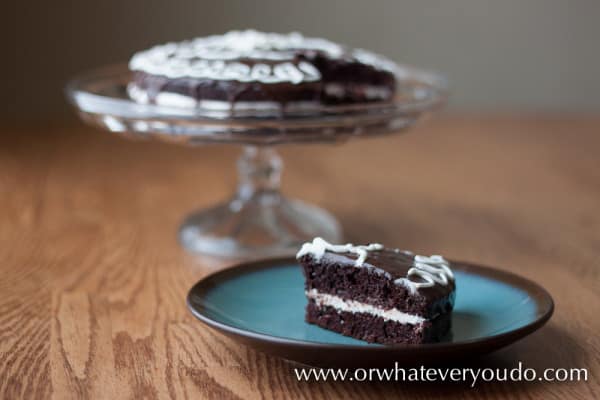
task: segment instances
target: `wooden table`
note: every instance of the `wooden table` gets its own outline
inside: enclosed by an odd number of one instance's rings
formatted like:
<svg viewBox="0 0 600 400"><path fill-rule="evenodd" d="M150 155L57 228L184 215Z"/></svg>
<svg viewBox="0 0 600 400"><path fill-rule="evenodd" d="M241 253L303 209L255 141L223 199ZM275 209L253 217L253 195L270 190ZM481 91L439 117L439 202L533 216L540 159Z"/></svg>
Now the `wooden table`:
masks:
<svg viewBox="0 0 600 400"><path fill-rule="evenodd" d="M531 368L589 368L589 382L555 383L481 383L475 391L463 385L412 385L393 383L297 383L290 364L248 349L204 327L191 316L184 304L185 293L197 279L226 265L188 255L177 245L175 231L184 213L224 199L235 183L233 164L237 149L217 146L192 149L152 142L131 142L75 123L1 129L0 144L0 398L268 398L363 398L371 395L428 398L442 393L455 398L600 398L600 138L599 117L444 117L426 122L408 134L335 146L292 146L282 150L286 161L284 191L328 208L342 220L349 240L360 242L375 240L425 253L433 252L505 268L539 282L555 296L556 314L543 329L520 342L479 361L483 367L515 367L518 361Z"/></svg>

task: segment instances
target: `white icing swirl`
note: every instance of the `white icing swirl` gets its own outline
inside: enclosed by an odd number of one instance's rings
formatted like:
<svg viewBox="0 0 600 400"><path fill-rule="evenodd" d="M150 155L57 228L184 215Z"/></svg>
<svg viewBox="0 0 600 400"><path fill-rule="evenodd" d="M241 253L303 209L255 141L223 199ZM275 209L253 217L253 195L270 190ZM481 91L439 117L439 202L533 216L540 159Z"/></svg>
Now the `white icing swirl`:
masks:
<svg viewBox="0 0 600 400"><path fill-rule="evenodd" d="M396 64L382 56L360 49L351 51L340 45L325 39L305 37L297 32L287 34L265 33L252 30L232 31L225 34L198 38L188 41L160 45L134 54L129 64L130 70L143 72L153 75L158 75L173 79L187 77L200 79L223 80L236 80L242 82L254 82L269 83L290 82L296 84L303 82L320 81L321 73L309 62L296 60L296 51L301 50L312 50L322 52L333 58L349 57L381 69L393 72L398 69ZM243 63L244 59L254 61L249 64Z"/></svg>
<svg viewBox="0 0 600 400"><path fill-rule="evenodd" d="M383 245L377 243L368 245L356 246L350 243L342 245L334 245L317 236L312 242L304 243L300 250L295 257L299 258L307 254L311 254L317 261L322 258L326 251L337 253L351 253L359 255L354 264L357 267L361 267L364 263L367 257L369 251L375 251L383 249Z"/></svg>
<svg viewBox="0 0 600 400"><path fill-rule="evenodd" d="M413 292L421 288L430 287L434 286L437 284L444 286L448 285L450 281L454 281L454 277L453 273L449 267L449 262L439 255L433 255L429 257L420 255L415 255L414 257L413 266L408 270L406 278L400 278L395 281L396 284L400 284L405 286ZM424 282L415 282L409 279L407 279L413 276L419 277Z"/></svg>

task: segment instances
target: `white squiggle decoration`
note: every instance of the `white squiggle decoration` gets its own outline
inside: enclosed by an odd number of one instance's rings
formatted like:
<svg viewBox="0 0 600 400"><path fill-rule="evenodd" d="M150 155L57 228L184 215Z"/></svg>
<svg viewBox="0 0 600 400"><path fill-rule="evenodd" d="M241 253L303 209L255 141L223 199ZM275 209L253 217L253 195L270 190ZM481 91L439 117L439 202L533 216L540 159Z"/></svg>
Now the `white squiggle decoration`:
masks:
<svg viewBox="0 0 600 400"><path fill-rule="evenodd" d="M437 284L445 286L449 284L449 282L454 281L454 277L453 273L449 267L449 262L439 255L433 255L429 257L420 255L415 255L413 265L408 271L406 278L400 278L395 281L396 284L404 285L414 293L418 289L427 287L431 287ZM420 278L425 282L414 282L409 279L412 275Z"/></svg>
<svg viewBox="0 0 600 400"><path fill-rule="evenodd" d="M356 246L350 243L342 245L334 245L317 236L312 242L304 243L295 257L299 258L307 254L311 254L317 261L321 259L326 251L330 251L336 253L351 253L359 255L354 264L358 268L363 265L367 257L369 251L375 251L383 249L383 245L375 243L375 244Z"/></svg>
<svg viewBox="0 0 600 400"><path fill-rule="evenodd" d="M245 31L232 31L225 34L203 37L177 43L167 43L135 54L128 65L131 70L174 78L187 77L217 80L237 80L243 82L255 82L272 83L285 82L298 83L308 81L317 81L321 79L321 74L313 65L305 61L295 62L295 50L300 49L322 51L333 57L341 57L344 49L338 44L319 38L306 38L298 33L280 34L259 32L252 30ZM272 61L272 63L257 63L251 66L238 60L244 59Z"/></svg>
<svg viewBox="0 0 600 400"><path fill-rule="evenodd" d="M143 72L154 75L160 75L171 79L187 77L202 79L221 80L237 80L243 82L255 82L270 83L289 82L296 83L318 81L322 78L320 72L309 62L295 60L297 50L313 50L325 53L331 58L354 57L359 61L383 70L394 72L399 69L396 64L382 56L360 49L351 51L336 43L320 38L308 38L296 32L287 34L265 33L252 30L232 31L225 34L198 38L188 41L159 45L134 54L129 64L130 70ZM249 65L239 61L244 59L270 61Z"/></svg>

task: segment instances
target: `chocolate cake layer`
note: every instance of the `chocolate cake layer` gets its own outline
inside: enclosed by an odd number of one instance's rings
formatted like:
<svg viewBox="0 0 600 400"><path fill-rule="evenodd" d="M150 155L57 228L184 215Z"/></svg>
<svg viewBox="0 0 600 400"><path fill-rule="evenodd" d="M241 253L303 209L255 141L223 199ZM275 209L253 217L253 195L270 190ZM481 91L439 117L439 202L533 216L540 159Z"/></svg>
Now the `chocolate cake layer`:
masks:
<svg viewBox="0 0 600 400"><path fill-rule="evenodd" d="M129 64L133 79L128 88L130 96L138 102L193 107L199 104L208 107L223 107L213 102L222 102L230 104L243 103L268 105L273 103L283 105L294 103L346 104L390 100L395 93L397 65L384 57L361 49L353 49L319 38L307 38L297 33L285 34L265 33L250 30L246 31L233 31L225 34L157 46L135 54Z"/></svg>
<svg viewBox="0 0 600 400"><path fill-rule="evenodd" d="M389 344L415 344L437 342L445 338L449 333L451 326L451 313L444 314L432 320L428 320L417 325L403 324L392 321L387 321L379 317L364 313L341 312L332 307L320 307L310 299L306 309L306 321L335 332L372 343Z"/></svg>

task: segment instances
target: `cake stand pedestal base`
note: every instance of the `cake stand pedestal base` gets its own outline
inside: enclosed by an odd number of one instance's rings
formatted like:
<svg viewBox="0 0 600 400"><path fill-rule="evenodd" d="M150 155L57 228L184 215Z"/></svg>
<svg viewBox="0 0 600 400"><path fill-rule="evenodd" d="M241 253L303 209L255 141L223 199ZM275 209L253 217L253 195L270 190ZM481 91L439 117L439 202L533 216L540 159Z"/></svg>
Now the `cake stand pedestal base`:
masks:
<svg viewBox="0 0 600 400"><path fill-rule="evenodd" d="M247 146L238 162L239 183L236 195L230 201L191 215L183 223L179 231L179 239L183 246L189 251L222 257L237 258L249 258L279 255L289 255L295 253L301 244L318 236L335 243L342 240L340 225L332 215L321 209L296 200L287 200L279 191L282 162L272 147L263 147Z"/></svg>

